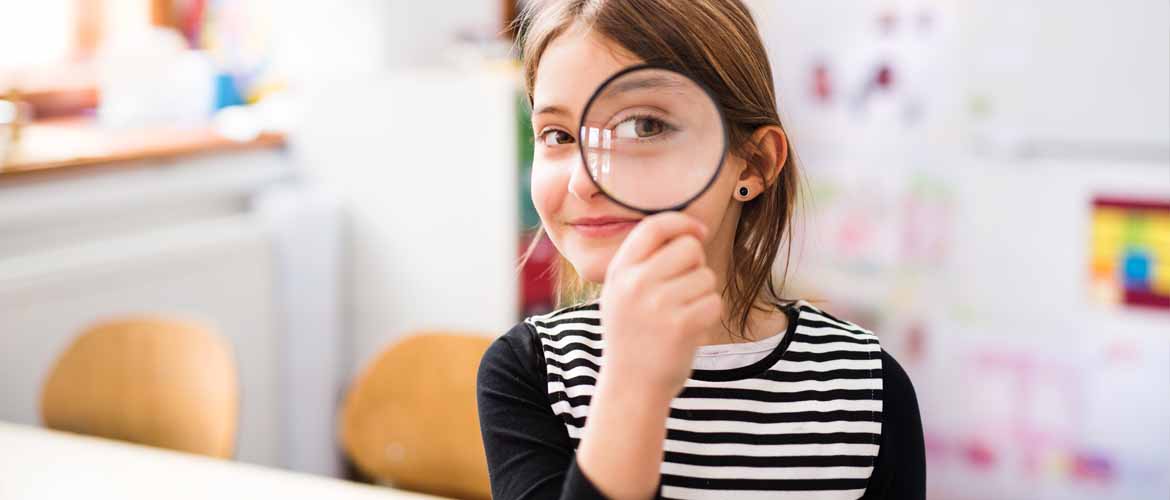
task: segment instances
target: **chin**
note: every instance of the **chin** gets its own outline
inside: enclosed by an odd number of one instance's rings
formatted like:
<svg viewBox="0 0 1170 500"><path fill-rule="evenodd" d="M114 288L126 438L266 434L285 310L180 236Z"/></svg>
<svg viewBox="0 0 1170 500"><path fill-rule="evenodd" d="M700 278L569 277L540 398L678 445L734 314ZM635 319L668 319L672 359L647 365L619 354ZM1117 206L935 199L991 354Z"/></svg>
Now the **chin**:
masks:
<svg viewBox="0 0 1170 500"><path fill-rule="evenodd" d="M577 273L584 281L592 283L603 283L610 260L611 261L614 251L605 252L593 250L595 251L576 252L572 252L566 255L566 257Z"/></svg>

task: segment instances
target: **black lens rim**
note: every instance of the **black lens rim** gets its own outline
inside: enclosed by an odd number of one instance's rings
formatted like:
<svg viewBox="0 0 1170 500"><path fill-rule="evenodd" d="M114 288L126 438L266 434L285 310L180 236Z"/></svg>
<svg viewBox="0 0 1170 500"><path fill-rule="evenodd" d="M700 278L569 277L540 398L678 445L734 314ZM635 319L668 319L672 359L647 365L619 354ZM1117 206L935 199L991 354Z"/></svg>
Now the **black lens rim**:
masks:
<svg viewBox="0 0 1170 500"><path fill-rule="evenodd" d="M708 191L720 174L729 149L730 140L728 126L724 116L718 105L717 95L701 82L680 69L669 65L648 63L627 67L613 74L600 84L593 92L582 110L577 130L577 139L579 155L591 181L603 195L622 207L647 215L670 211L682 211ZM622 201L607 191L598 181L589 170L584 142L580 135L584 127L586 118L595 101L602 91L615 80L630 73L650 69L663 70L677 74L687 79L703 90L715 105L715 110L718 115L723 136L723 146L716 169L703 187L698 192L688 199L676 205L664 208L650 209L634 206Z"/></svg>

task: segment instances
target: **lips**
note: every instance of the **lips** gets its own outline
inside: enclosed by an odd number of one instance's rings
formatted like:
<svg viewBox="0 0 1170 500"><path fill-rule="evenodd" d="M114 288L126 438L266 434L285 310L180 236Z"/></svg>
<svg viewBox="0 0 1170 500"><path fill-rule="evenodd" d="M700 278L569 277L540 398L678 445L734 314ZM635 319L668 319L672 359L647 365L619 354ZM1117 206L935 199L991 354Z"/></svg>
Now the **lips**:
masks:
<svg viewBox="0 0 1170 500"><path fill-rule="evenodd" d="M604 217L590 217L574 219L567 224L581 235L589 237L608 237L623 233L627 231L637 224L638 220L626 217L615 217L608 216Z"/></svg>

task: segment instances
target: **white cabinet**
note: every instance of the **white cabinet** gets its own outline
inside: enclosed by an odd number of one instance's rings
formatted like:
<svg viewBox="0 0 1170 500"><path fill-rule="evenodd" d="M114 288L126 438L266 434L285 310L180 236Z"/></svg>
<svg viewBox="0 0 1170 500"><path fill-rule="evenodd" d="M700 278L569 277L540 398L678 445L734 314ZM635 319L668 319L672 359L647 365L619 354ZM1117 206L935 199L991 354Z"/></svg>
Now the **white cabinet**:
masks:
<svg viewBox="0 0 1170 500"><path fill-rule="evenodd" d="M289 179L289 166L281 152L264 151L213 155L92 172L65 179L21 178L0 183L0 420L31 424L39 423L39 389L56 356L87 324L121 314L160 313L195 318L209 323L231 342L239 367L242 395L236 458L250 462L327 473L336 472L331 414L341 384L335 346L341 344L336 298L336 207L326 202L302 202L290 188L274 191L272 187ZM303 358L305 346L316 346L314 358ZM304 286L304 276L311 276L313 286ZM300 380L297 392L287 385ZM307 260L317 266L305 272Z"/></svg>

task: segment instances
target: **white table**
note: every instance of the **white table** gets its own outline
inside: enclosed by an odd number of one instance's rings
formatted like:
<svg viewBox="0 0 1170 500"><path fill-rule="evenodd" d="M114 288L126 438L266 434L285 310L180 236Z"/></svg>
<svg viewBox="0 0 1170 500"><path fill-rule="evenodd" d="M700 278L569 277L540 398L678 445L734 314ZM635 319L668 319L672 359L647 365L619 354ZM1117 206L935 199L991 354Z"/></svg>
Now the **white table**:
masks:
<svg viewBox="0 0 1170 500"><path fill-rule="evenodd" d="M0 421L0 500L111 499L172 499L177 500L268 499L434 500L438 497L267 468L244 463L215 459L115 441L8 423Z"/></svg>

